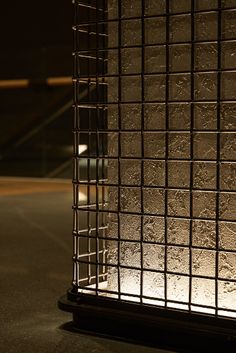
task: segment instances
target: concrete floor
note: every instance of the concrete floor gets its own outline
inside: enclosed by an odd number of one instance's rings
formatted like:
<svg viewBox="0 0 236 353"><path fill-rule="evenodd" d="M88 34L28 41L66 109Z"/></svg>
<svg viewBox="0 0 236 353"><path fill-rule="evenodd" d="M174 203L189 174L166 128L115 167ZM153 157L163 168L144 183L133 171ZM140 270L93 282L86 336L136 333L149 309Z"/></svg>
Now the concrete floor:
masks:
<svg viewBox="0 0 236 353"><path fill-rule="evenodd" d="M59 327L71 320L71 314L57 310L57 301L60 296L65 293L70 284L72 273L71 259L72 253L72 243L71 230L72 226L71 197L71 183L64 181L47 181L28 179L0 179L0 307L0 353L7 353L81 353L161 353L163 350L130 344L67 331Z"/></svg>

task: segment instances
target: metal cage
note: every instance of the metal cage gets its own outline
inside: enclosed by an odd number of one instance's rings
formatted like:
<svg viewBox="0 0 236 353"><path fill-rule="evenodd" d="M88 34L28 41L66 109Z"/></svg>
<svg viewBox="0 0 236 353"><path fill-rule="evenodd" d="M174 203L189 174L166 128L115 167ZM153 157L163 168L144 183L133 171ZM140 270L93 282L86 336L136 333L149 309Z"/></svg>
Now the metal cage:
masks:
<svg viewBox="0 0 236 353"><path fill-rule="evenodd" d="M236 36L236 2L231 0L205 1L165 0L106 0L75 1L74 48L74 142L73 209L74 265L73 288L60 303L60 308L73 311L76 326L86 330L144 340L182 349L202 349L209 339L214 352L223 348L233 349L235 342L236 293L235 160L236 62L235 58ZM195 338L195 348L190 345Z"/></svg>

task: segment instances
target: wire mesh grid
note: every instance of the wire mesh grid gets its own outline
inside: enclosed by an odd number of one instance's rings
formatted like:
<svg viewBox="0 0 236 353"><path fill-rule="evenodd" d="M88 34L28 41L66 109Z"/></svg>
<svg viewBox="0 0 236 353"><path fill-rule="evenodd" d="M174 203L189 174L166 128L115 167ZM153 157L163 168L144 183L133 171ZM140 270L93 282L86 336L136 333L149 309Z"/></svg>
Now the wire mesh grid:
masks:
<svg viewBox="0 0 236 353"><path fill-rule="evenodd" d="M108 296L112 298L206 313L218 316L236 317L236 307L235 157L236 63L235 55L236 37L236 1L135 1L125 0L75 1L74 50L74 203L73 207L74 219L74 271L73 286L80 293ZM79 148L80 144L88 146L82 154Z"/></svg>

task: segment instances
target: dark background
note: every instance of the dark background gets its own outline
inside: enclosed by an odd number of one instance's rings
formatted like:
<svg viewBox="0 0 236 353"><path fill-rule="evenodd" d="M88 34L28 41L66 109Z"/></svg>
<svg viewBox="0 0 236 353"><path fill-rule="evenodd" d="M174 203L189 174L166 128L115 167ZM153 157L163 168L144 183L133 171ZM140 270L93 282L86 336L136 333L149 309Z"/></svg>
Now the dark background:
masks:
<svg viewBox="0 0 236 353"><path fill-rule="evenodd" d="M2 80L29 79L31 83L28 88L0 88L0 176L28 176L45 177L50 176L71 178L71 169L68 161L71 157L72 130L72 109L68 108L72 95L72 88L70 84L54 87L46 85L45 79L49 77L72 77L72 40L73 6L71 0L45 0L37 1L27 0L17 1L1 1L0 32L1 51L0 60L0 87Z"/></svg>

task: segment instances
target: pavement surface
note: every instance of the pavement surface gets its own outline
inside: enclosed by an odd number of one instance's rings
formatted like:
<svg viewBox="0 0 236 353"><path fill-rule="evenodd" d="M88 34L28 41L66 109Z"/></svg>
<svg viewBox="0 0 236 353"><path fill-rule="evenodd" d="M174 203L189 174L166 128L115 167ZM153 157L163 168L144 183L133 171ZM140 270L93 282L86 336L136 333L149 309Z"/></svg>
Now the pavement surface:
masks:
<svg viewBox="0 0 236 353"><path fill-rule="evenodd" d="M72 224L72 189L70 181L9 178L0 178L0 353L123 353L161 353L168 352L159 349L141 346L68 331L64 329L63 325L71 321L71 314L60 311L57 307L57 299L64 294L70 285L72 274L72 238L71 234Z"/></svg>

